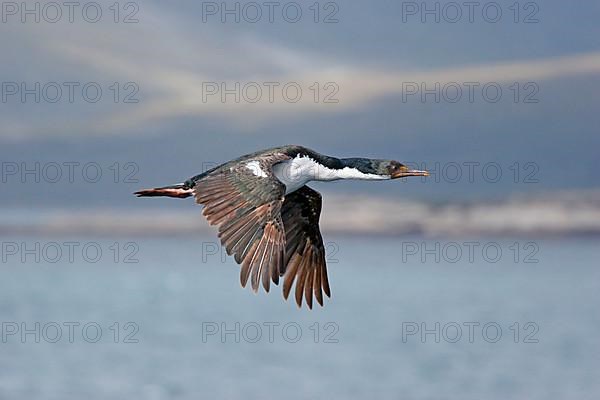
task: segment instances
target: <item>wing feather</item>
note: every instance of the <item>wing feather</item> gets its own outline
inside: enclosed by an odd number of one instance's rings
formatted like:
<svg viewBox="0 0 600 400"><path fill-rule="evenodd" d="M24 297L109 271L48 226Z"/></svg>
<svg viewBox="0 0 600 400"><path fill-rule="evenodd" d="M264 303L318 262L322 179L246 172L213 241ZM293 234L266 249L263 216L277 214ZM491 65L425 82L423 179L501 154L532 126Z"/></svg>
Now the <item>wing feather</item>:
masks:
<svg viewBox="0 0 600 400"><path fill-rule="evenodd" d="M203 214L211 225L217 225L221 242L229 255L233 255L236 262L241 265L240 276L241 285L245 287L250 277L252 289L257 292L261 280L265 291L269 290L271 280L277 284L279 280L279 271L282 267L285 248L285 232L280 212L286 188L272 173L272 164L291 158L282 152L260 156L231 165L227 164L206 174L200 175L193 187L196 203L204 205ZM257 175L246 166L250 162L258 162L264 174Z"/></svg>
<svg viewBox="0 0 600 400"><path fill-rule="evenodd" d="M282 216L286 238L285 263L286 267L284 279L283 295L286 300L295 281L295 301L301 307L303 296L308 307L312 308L313 296L322 307L323 303L323 292L330 298L330 292L326 269L325 251L321 234L319 228L319 220L322 202L320 194L307 186L304 186L298 190L286 196L282 209Z"/></svg>
<svg viewBox="0 0 600 400"><path fill-rule="evenodd" d="M303 297L308 307L312 308L314 298L318 304L323 305L323 293L330 297L330 291L326 268L325 251L319 227L319 220L321 209L321 195L307 186L285 196L285 187L273 174L271 165L291 158L285 154L270 154L234 164L228 164L200 176L193 187L196 202L204 206L203 214L211 225L217 225L220 241L229 255L233 255L236 262L240 265L240 283L244 288L249 280L253 290L258 291L260 284L268 293L271 281L276 284L283 275L283 295L287 299L295 283L295 302L301 307ZM247 166L247 162L258 162L263 173L258 175Z"/></svg>

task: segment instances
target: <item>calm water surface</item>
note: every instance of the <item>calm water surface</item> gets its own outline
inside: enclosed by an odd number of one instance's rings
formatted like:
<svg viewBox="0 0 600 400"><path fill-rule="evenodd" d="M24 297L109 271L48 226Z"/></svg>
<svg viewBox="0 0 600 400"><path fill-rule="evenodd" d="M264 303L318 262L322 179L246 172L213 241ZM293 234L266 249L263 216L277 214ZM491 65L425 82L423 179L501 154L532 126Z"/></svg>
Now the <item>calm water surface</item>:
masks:
<svg viewBox="0 0 600 400"><path fill-rule="evenodd" d="M471 255L465 240L439 241L416 239L329 239L329 274L333 295L324 308L299 309L290 301L284 303L279 286L258 295L239 287L239 267L216 251L212 238L135 239L114 241L78 239L82 244L97 243L103 254L98 258L89 244L85 258L79 245L70 260L68 253L57 256L47 244L56 241L64 253L68 239L30 238L6 239L2 242L41 244L39 263L30 255L21 260L23 249L4 248L0 283L0 315L2 323L0 350L0 398L15 399L185 399L216 398L247 399L287 398L479 399L597 399L600 395L600 301L599 242L592 240L563 240L527 241L479 239Z"/></svg>

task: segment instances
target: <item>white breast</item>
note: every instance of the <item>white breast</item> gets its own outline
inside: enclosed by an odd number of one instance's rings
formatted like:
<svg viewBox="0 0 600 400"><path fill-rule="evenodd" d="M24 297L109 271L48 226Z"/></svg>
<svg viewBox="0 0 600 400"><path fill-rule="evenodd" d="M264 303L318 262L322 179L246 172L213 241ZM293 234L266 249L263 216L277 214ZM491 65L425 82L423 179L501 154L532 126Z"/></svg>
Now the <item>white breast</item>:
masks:
<svg viewBox="0 0 600 400"><path fill-rule="evenodd" d="M331 169L320 164L308 156L301 156L299 155L291 160L284 161L273 166L273 173L277 179L286 185L286 194L293 192L300 188L310 181L331 181L341 179L382 180L389 179L389 176L384 176L373 174L366 174L355 168L346 167L342 169Z"/></svg>

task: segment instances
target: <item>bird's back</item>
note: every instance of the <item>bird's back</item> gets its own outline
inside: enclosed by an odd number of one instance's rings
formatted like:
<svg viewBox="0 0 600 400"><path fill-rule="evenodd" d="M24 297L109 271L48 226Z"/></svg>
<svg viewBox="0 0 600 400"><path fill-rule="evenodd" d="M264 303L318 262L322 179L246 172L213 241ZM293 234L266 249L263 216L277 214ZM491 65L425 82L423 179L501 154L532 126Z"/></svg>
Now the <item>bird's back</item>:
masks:
<svg viewBox="0 0 600 400"><path fill-rule="evenodd" d="M299 145L286 145L262 150L244 155L219 165L187 180L184 185L191 188L195 185L195 183L212 173L216 171L228 169L231 167L248 160L259 159L276 154L285 154L291 158L295 157L299 154L308 155L315 157L319 157L320 155L314 151Z"/></svg>

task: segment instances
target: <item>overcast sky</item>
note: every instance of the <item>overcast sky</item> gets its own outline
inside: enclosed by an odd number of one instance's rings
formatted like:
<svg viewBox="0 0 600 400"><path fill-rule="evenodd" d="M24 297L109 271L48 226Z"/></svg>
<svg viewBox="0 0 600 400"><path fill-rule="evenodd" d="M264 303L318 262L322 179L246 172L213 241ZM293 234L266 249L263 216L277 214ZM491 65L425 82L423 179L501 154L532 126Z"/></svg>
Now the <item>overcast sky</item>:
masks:
<svg viewBox="0 0 600 400"><path fill-rule="evenodd" d="M559 1L477 3L471 8L459 3L377 1L368 3L357 1L277 3L270 8L262 2L228 2L121 2L116 9L112 0L93 7L84 1L71 8L31 2L3 4L0 28L2 95L0 106L0 159L8 163L98 162L107 174L114 162L135 164L137 183L117 186L106 184L76 186L81 193L65 195L63 182L51 184L6 176L1 185L12 190L0 200L6 204L19 204L25 192L28 201L38 204L69 201L94 203L99 198L109 198L111 203L120 203L121 193L137 186L152 186L179 181L199 172L207 164L220 162L257 149L289 143L303 144L330 155L390 158L442 168L457 162L465 174L471 164L498 163L504 175L498 182L451 182L448 176L436 182L380 186L373 190L392 194L408 192L415 196L442 197L499 196L514 192L597 187L600 94L600 4L572 4ZM341 189L365 191L372 187L359 182ZM45 200L30 200L41 187L49 193ZM528 174L539 179L532 184L523 181Z"/></svg>

